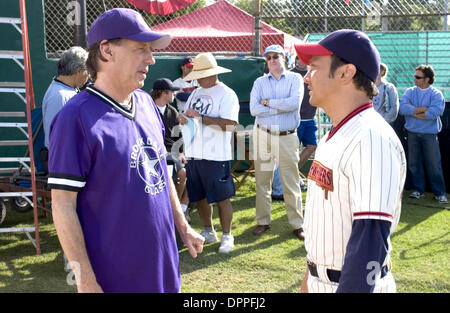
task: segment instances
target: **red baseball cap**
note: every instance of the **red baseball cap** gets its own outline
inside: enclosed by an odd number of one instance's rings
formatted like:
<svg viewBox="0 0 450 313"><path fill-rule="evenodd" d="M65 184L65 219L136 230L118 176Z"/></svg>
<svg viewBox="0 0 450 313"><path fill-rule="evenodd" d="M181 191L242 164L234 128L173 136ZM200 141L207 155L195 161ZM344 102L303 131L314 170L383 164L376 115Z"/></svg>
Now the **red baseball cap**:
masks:
<svg viewBox="0 0 450 313"><path fill-rule="evenodd" d="M181 64L181 66L193 67L194 64L192 59L191 57L188 57L184 58Z"/></svg>
<svg viewBox="0 0 450 313"><path fill-rule="evenodd" d="M319 43L297 44L294 45L297 53L297 55L302 62L307 65L309 65L310 61L310 60L313 56L322 55L333 55L333 52L330 51L323 46Z"/></svg>

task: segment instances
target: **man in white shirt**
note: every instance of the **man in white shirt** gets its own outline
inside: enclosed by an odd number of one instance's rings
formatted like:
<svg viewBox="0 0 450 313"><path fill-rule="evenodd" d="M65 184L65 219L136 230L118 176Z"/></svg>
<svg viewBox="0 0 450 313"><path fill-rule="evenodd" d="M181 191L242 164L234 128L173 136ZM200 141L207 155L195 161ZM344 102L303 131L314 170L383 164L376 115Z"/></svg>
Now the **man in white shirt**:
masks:
<svg viewBox="0 0 450 313"><path fill-rule="evenodd" d="M173 82L174 86L181 89L175 94L176 98L178 110L180 113L184 111L185 104L191 93L194 90L198 87L198 83L196 80L188 81L184 80L184 76L185 77L192 71L193 67L193 63L192 58L186 56L183 60L180 67L181 71L181 77L177 79Z"/></svg>
<svg viewBox="0 0 450 313"><path fill-rule="evenodd" d="M188 118L194 118L199 122L200 126L189 144L185 141L185 155L188 160L186 167L187 171L187 188L190 201L198 203L198 209L204 228L200 234L204 237L206 243L216 242L218 238L212 224L212 203L217 203L219 210L219 216L223 232L219 253L230 253L234 246L234 239L231 233L232 215L232 206L229 198L235 195L235 190L231 172L230 160L232 159L232 133L238 122L239 106L238 98L234 91L218 80L218 74L232 71L219 66L211 53L201 53L195 58L192 72L183 79L188 80L197 79L200 87L192 92L187 102L184 115ZM189 122L181 113L179 122L183 125Z"/></svg>

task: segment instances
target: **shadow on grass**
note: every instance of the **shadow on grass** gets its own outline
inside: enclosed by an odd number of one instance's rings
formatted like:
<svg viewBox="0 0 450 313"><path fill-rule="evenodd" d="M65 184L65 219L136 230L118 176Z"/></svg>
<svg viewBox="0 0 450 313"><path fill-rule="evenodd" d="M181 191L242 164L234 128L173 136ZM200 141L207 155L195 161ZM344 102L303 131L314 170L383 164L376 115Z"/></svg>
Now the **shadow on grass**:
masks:
<svg viewBox="0 0 450 313"><path fill-rule="evenodd" d="M405 223L408 225L390 235L392 239L409 231L415 226L423 221L440 212L444 207L436 203L429 200L430 194L427 193L425 198L419 199L415 199L403 198L402 205L402 210L400 219L400 223ZM403 195L407 194L406 190Z"/></svg>
<svg viewBox="0 0 450 313"><path fill-rule="evenodd" d="M64 264L62 254L56 234L50 226L51 218L40 223L40 238L41 254L37 256L35 248L24 233L9 234L9 237L2 236L0 240L0 247L5 248L0 250L0 292L75 292L77 287L68 285L66 281L67 273L63 270ZM21 217L15 219L23 221L23 217ZM12 227L16 225L10 225L7 227ZM29 223L27 218L27 224Z"/></svg>
<svg viewBox="0 0 450 313"><path fill-rule="evenodd" d="M302 280L301 279L297 281L289 286L286 287L275 292L278 293L299 293Z"/></svg>
<svg viewBox="0 0 450 313"><path fill-rule="evenodd" d="M17 260L6 261L6 269L7 275L2 274L6 271L0 271L0 293L5 292L23 293L50 292L60 293L61 292L76 292L76 287L68 285L66 281L68 274L64 271L62 257L59 256L47 261L37 260L36 263L30 263L23 266L16 264Z"/></svg>
<svg viewBox="0 0 450 313"><path fill-rule="evenodd" d="M400 278L396 277L395 279L397 287L397 292L402 293L418 293L416 292L425 293L446 293L450 292L450 286L449 282L445 280L445 278L434 280L430 281L424 280L417 281L417 276L410 279L406 278Z"/></svg>
<svg viewBox="0 0 450 313"><path fill-rule="evenodd" d="M442 235L420 244L411 248L402 250L400 253L400 259L405 260L420 259L428 256L431 257L435 256L440 253L444 254L449 251L448 246L449 248L450 240L443 241L439 242L438 241L446 237L450 234L450 232L447 231L446 233ZM440 250L433 250L431 251L427 254L421 254L414 257L412 256L407 256L407 253L411 251L417 252L420 249L427 247L432 244L439 244L443 246L444 247Z"/></svg>
<svg viewBox="0 0 450 313"><path fill-rule="evenodd" d="M203 253L198 256L197 259L193 259L185 247L180 253L180 264L183 274L190 273L223 262L227 262L229 259L260 250L261 252L272 247L291 240L298 248L291 251L282 257L289 258L306 258L306 253L303 242L295 238L285 216L280 216L272 221L270 229L260 236L253 235L252 231L255 225L248 226L241 234L235 236L235 247L231 253L227 254L221 254L217 252L221 242L209 244L204 247Z"/></svg>

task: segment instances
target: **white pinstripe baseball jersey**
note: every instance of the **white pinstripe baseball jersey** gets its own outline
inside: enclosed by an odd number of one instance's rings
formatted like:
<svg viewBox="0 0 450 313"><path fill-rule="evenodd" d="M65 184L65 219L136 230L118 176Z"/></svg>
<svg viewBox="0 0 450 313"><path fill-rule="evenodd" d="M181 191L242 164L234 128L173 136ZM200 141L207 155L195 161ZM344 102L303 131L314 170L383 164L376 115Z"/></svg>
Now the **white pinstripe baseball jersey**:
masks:
<svg viewBox="0 0 450 313"><path fill-rule="evenodd" d="M305 236L305 247L307 251L307 258L318 266L319 275L324 268L341 270L343 265L347 246L352 229L352 224L355 219L378 219L392 222L391 233L396 227L400 218L401 204L401 197L406 175L406 163L404 151L400 141L394 131L373 108L370 103L357 109L320 140L308 177L308 189L306 201L304 226ZM388 253L385 263L390 259ZM389 241L389 252L392 247Z"/></svg>

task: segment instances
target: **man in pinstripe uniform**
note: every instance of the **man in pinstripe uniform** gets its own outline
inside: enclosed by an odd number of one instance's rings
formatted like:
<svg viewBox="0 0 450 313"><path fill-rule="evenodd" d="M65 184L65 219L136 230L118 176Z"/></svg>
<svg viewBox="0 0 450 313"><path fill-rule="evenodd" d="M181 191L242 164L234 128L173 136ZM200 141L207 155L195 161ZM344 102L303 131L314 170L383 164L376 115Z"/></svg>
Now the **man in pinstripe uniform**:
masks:
<svg viewBox="0 0 450 313"><path fill-rule="evenodd" d="M302 75L285 70L284 64L285 56L283 48L277 44L267 47L263 55L266 59L269 73L257 79L254 83L250 97L250 113L256 117L253 138L255 157L256 201L256 214L257 226L253 231L253 235L260 235L270 228L271 216L271 188L274 170L276 163L280 171L288 220L296 237L300 239L304 239L302 227L303 223L300 181L298 166L299 158L299 140L296 134L296 130L300 122L299 109L304 89Z"/></svg>
<svg viewBox="0 0 450 313"><path fill-rule="evenodd" d="M328 134L323 137L318 146L308 177L308 190L306 202L304 230L308 264L301 292L396 292L396 287L390 268L390 235L397 225L400 217L402 192L405 179L406 167L405 155L401 143L393 130L373 108L371 99L378 92L374 83L378 75L380 58L377 49L365 34L355 30L339 30L329 35L318 43L295 45L301 61L311 66L305 78L310 93L310 102L313 106L320 107L330 116L333 126Z"/></svg>

